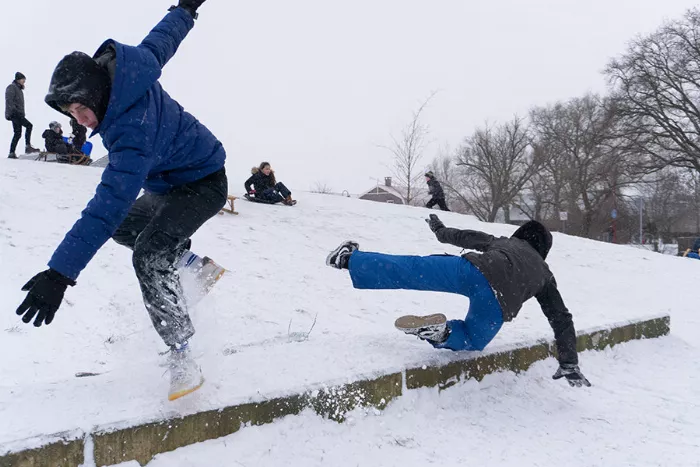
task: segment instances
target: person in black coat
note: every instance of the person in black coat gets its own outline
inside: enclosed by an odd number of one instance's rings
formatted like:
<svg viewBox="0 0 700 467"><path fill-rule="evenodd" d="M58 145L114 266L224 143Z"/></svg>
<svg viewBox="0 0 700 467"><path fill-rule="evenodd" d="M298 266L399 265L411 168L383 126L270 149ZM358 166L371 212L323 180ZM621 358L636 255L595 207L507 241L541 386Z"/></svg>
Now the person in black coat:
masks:
<svg viewBox="0 0 700 467"><path fill-rule="evenodd" d="M553 379L566 378L571 386L591 386L579 369L576 345L576 335L573 320L559 292L555 278L545 261L552 245L552 235L540 222L531 221L518 228L512 236L498 238L483 232L448 228L433 214L426 220L439 241L482 253L469 252L462 256L438 255L424 257L414 256L399 256L359 251L359 244L350 241L345 242L328 255L326 264L337 269L348 269L354 287L358 289L400 289L444 292L465 295L471 300L465 319L448 321L443 313L424 316L404 316L397 319L395 325L400 331L420 337L437 348L455 350L483 350L497 334L504 323L514 320L525 301L533 297L537 299L554 332L558 352L559 366Z"/></svg>
<svg viewBox="0 0 700 467"><path fill-rule="evenodd" d="M431 208L437 204L442 211L450 211L447 206L443 189L440 183L436 179L432 171L425 172L426 181L428 188L428 192L431 196L431 199L427 202L426 207Z"/></svg>
<svg viewBox="0 0 700 467"><path fill-rule="evenodd" d="M70 144L65 142L63 138L63 133L61 123L54 121L49 124L49 129L45 130L42 136L45 141L45 147L48 152L56 154L58 162L70 162L69 154L75 154L76 152L75 148Z"/></svg>
<svg viewBox="0 0 700 467"><path fill-rule="evenodd" d="M281 182L277 182L275 176L274 172L268 162L263 162L257 167L253 167L251 171L252 175L244 184L247 195L256 199L273 204L280 202L290 206L294 205L298 202L291 198L291 191Z"/></svg>
<svg viewBox="0 0 700 467"><path fill-rule="evenodd" d="M5 99L5 118L13 124L13 137L8 158L15 159L17 158L15 151L22 135L22 128L26 128L25 135L26 146L25 150L26 154L38 153L39 150L31 146L31 137L33 126L26 118L25 110L24 91L26 81L26 77L18 71L15 75L15 80L6 88Z"/></svg>

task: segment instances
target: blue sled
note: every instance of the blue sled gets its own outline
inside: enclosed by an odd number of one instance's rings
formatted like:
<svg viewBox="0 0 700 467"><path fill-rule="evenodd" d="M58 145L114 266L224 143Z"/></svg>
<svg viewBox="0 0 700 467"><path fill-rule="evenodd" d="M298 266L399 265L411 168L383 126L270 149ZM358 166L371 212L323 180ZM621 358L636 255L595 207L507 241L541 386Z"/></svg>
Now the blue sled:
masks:
<svg viewBox="0 0 700 467"><path fill-rule="evenodd" d="M85 155L90 156L93 148L93 144L91 142L87 141L86 141L81 150ZM68 138L64 136L63 138L64 142L69 143L69 138Z"/></svg>

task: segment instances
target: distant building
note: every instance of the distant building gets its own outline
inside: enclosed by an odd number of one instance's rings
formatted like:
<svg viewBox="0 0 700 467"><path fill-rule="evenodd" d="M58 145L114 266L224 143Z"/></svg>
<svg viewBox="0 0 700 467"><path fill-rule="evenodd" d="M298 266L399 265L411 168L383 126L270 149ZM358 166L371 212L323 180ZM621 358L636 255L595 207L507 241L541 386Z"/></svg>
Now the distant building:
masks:
<svg viewBox="0 0 700 467"><path fill-rule="evenodd" d="M385 177L385 181L384 185L378 185L366 192L360 195L358 199L368 200L385 203L404 204L404 199L400 190L392 186L392 177Z"/></svg>

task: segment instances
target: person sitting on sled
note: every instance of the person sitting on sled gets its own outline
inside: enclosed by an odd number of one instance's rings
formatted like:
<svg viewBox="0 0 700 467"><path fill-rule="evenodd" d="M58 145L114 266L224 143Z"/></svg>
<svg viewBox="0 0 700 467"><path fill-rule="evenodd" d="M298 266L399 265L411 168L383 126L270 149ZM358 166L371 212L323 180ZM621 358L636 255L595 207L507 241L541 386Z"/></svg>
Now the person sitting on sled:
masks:
<svg viewBox="0 0 700 467"><path fill-rule="evenodd" d="M62 126L59 122L53 121L49 124L49 128L42 133L42 138L44 138L46 151L52 153L56 153L58 162L68 162L70 159L68 155L71 154L77 154L73 145L64 141L63 136Z"/></svg>
<svg viewBox="0 0 700 467"><path fill-rule="evenodd" d="M552 235L540 222L530 221L520 227L510 238L504 237L497 238L485 232L447 228L435 214L426 220L440 242L480 252L469 252L462 256L442 255L424 256L398 256L360 251L357 242L346 241L328 255L326 264L337 269L348 269L354 287L358 289L400 289L445 292L464 295L470 299L470 305L465 319L447 321L444 313L425 316L404 316L397 319L394 326L408 334L416 335L440 349L481 351L492 341L504 323L514 319L525 301L533 297L537 299L554 332L559 358L559 367L553 379L566 378L571 386L591 386L579 369L574 324L558 290L556 281L545 260L552 245Z"/></svg>
<svg viewBox="0 0 700 467"><path fill-rule="evenodd" d="M201 371L189 352L188 342L195 332L188 311L186 296L179 278L181 269L201 268L203 287L209 287L223 272L222 268L190 252L190 237L208 220L217 214L226 202L228 189L224 165L226 154L221 142L202 124L167 94L158 81L162 69L171 58L194 25L197 10L205 0L180 0L137 47L107 40L92 57L82 52L73 52L62 59L55 69L45 101L54 109L72 117L101 136L109 154L109 161L94 196L50 259L47 270L36 275L21 289L29 293L17 310L23 321L38 327L53 321L68 286L74 286L80 273L109 238L133 251L132 262L152 324L170 350L168 360L170 375L169 399L173 400L197 390L204 382Z"/></svg>
<svg viewBox="0 0 700 467"><path fill-rule="evenodd" d="M253 167L251 171L252 175L244 184L247 196L253 197L257 200L271 204L275 204L281 202L287 205L292 206L298 202L292 199L291 192L282 182L277 182L275 176L274 172L268 162L263 162L257 167Z"/></svg>

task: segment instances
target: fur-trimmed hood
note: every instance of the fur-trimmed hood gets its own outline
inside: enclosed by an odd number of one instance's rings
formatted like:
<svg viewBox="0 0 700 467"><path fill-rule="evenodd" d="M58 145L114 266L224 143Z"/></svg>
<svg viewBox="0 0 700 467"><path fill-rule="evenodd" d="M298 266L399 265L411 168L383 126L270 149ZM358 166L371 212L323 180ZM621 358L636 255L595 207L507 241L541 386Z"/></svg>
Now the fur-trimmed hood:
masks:
<svg viewBox="0 0 700 467"><path fill-rule="evenodd" d="M259 167L253 167L251 170L251 174L255 175L256 174L260 172L260 171ZM271 175L275 173L274 170L271 170Z"/></svg>

